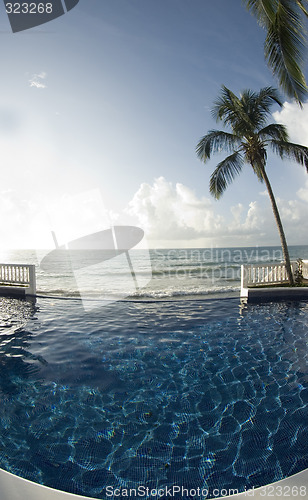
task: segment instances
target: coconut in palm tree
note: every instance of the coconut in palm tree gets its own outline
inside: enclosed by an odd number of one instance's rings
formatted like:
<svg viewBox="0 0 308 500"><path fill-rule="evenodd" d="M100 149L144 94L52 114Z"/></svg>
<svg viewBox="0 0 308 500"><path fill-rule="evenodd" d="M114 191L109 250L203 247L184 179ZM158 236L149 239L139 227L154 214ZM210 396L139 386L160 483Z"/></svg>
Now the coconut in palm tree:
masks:
<svg viewBox="0 0 308 500"><path fill-rule="evenodd" d="M289 284L294 285L294 280L285 236L280 216L273 192L266 172L267 154L268 147L283 159L288 158L306 167L308 173L308 147L292 143L289 140L285 125L274 123L267 124L267 122L271 107L275 103L282 107L282 103L277 90L271 87L262 88L258 93L246 89L238 98L231 90L223 86L220 96L214 104L212 111L213 117L222 122L231 131L211 130L199 141L196 150L197 156L204 162L208 161L214 153L220 152L224 149L230 154L218 164L210 178L210 193L218 200L227 187L242 170L245 164L250 165L260 181L265 183L269 195L281 242Z"/></svg>

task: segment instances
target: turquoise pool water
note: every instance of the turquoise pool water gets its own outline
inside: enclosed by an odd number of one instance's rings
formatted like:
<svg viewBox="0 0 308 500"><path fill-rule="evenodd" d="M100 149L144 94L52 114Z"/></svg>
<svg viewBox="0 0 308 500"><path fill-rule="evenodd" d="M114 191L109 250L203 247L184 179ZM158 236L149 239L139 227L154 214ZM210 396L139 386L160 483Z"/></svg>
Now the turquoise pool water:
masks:
<svg viewBox="0 0 308 500"><path fill-rule="evenodd" d="M307 367L308 339L308 304L304 302L240 306L239 299L147 302L118 302L86 315L78 300L39 299L35 307L29 303L11 299L1 299L0 368L0 467L13 473L51 487L100 499L111 497L116 488L122 499L126 488L146 488L150 491L177 486L191 491L200 488L210 499L217 491L234 489L242 491L281 479L308 467L308 371ZM174 498L194 498L185 493Z"/></svg>

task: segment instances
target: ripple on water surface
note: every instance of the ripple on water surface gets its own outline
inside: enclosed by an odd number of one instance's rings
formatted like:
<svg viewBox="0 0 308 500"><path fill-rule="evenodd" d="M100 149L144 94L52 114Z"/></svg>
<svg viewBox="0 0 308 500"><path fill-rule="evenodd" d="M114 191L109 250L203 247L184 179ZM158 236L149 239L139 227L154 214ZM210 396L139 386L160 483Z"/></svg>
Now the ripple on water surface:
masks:
<svg viewBox="0 0 308 500"><path fill-rule="evenodd" d="M26 302L3 299L0 337L1 403L0 414L1 436L0 466L9 471L48 486L97 498L105 498L106 487L136 488L141 485L150 488L178 486L209 489L209 495L214 488L243 489L270 483L308 467L308 398L307 343L308 304L304 303L284 303L249 306L240 311L238 299L147 303L120 302L87 314L83 312L78 301L54 301L47 299L40 301L36 311ZM14 327L12 318L20 318Z"/></svg>

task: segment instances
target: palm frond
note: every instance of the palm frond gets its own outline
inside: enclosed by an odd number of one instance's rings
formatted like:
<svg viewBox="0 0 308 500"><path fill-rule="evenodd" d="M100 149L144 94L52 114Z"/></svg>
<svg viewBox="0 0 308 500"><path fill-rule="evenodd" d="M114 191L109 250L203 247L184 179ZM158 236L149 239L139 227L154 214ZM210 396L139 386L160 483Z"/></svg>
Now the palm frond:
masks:
<svg viewBox="0 0 308 500"><path fill-rule="evenodd" d="M249 120L253 124L255 129L259 129L265 125L267 118L270 113L271 106L275 103L282 107L283 105L278 92L275 88L269 86L262 88L258 93L250 91L249 89L242 92L241 101L243 109Z"/></svg>
<svg viewBox="0 0 308 500"><path fill-rule="evenodd" d="M255 129L254 125L246 111L243 105L242 99L237 97L231 90L224 86L222 86L220 97L215 101L212 110L212 114L216 121L222 121L226 126L230 126L235 135L244 136L244 132L247 134L253 134Z"/></svg>
<svg viewBox="0 0 308 500"><path fill-rule="evenodd" d="M307 86L302 68L304 67L304 56L306 49L306 33L303 18L303 16L308 16L303 0L243 0L247 7L256 18L261 25L267 30L267 34L264 47L265 49L265 57L271 70L277 78L281 87L289 97L294 98L301 106L308 93Z"/></svg>
<svg viewBox="0 0 308 500"><path fill-rule="evenodd" d="M221 90L221 94L219 98L215 101L212 110L212 115L217 121L222 121L226 125L230 126L234 129L235 125L241 118L241 116L244 120L248 117L242 117L243 112L241 100L229 89L223 85Z"/></svg>
<svg viewBox="0 0 308 500"><path fill-rule="evenodd" d="M308 172L308 147L288 142L277 140L271 140L270 144L274 152L278 154L283 159L289 159L298 163L301 165L306 167L306 171Z"/></svg>
<svg viewBox="0 0 308 500"><path fill-rule="evenodd" d="M259 138L263 141L269 139L274 139L278 141L288 142L288 135L287 130L285 126L281 124L274 124L272 123L261 129L258 133Z"/></svg>
<svg viewBox="0 0 308 500"><path fill-rule="evenodd" d="M256 106L261 108L263 110L265 114L269 114L270 113L270 109L274 101L277 104L281 107L283 106L283 102L282 101L279 93L276 88L274 88L270 86L266 87L265 87L260 90L256 97Z"/></svg>
<svg viewBox="0 0 308 500"><path fill-rule="evenodd" d="M211 176L210 181L210 193L217 199L219 199L228 186L228 185L232 183L236 175L239 175L241 171L244 164L244 160L242 155L240 151L236 151L219 163Z"/></svg>
<svg viewBox="0 0 308 500"><path fill-rule="evenodd" d="M286 0L280 0L275 21L269 28L265 42L265 57L270 67L277 76L281 86L289 96L295 97L297 102L301 103L307 95L307 88L304 75L301 69L304 63L304 53L305 49L304 40L301 34L303 27L300 28L300 18L293 8L289 4L290 2Z"/></svg>
<svg viewBox="0 0 308 500"><path fill-rule="evenodd" d="M304 7L303 2L303 0L298 0L296 0L296 2L302 12L308 17L308 12L306 8ZM307 0L305 0L304 1L306 1L307 4Z"/></svg>
<svg viewBox="0 0 308 500"><path fill-rule="evenodd" d="M270 107L273 102L282 105L277 92L269 87L262 89L258 94L246 89L239 98L224 86L220 98L216 101L213 111L214 116L232 128L233 134L227 133L222 131L212 130L200 140L197 146L197 155L205 162L212 154L223 149L231 149L238 145L238 149L232 152L229 156L219 163L210 178L210 193L218 200L227 188L240 173L245 163L250 165L260 181L265 183L268 192L279 233L286 264L287 273L290 284L294 283L286 240L279 213L272 189L265 169L267 160L267 148L269 144L274 152L279 154L282 159L289 158L305 166L308 173L308 147L295 144L289 142L286 128L280 124L265 124L260 128L269 112ZM249 0L248 4L257 5L257 1ZM272 0L275 2L288 0ZM263 4L270 0L263 0Z"/></svg>
<svg viewBox="0 0 308 500"><path fill-rule="evenodd" d="M238 98L228 87L222 86L220 97L214 103L212 110L212 114L216 121L221 121L226 125L231 127L235 135L248 137L252 135L258 130L264 126L270 113L270 108L273 103L276 103L280 106L282 106L278 91L272 87L267 87L263 88L257 93L249 89L244 90Z"/></svg>
<svg viewBox="0 0 308 500"><path fill-rule="evenodd" d="M234 134L228 133L223 131L215 130L210 130L199 142L196 148L196 152L199 159L205 162L210 158L213 153L218 153L223 150L230 152L240 145L241 141L239 137Z"/></svg>
<svg viewBox="0 0 308 500"><path fill-rule="evenodd" d="M246 130L246 124L248 121L251 125L247 131L248 133L263 125L266 121L266 116L264 116L263 109L259 106L257 106L257 99L258 95L250 89L245 89L241 94L240 98L242 109L242 113L244 113L246 118L243 124Z"/></svg>
<svg viewBox="0 0 308 500"><path fill-rule="evenodd" d="M242 0L246 5L247 9L251 11L252 14L256 17L258 22L262 27L267 28L269 24L274 21L277 4L277 0Z"/></svg>

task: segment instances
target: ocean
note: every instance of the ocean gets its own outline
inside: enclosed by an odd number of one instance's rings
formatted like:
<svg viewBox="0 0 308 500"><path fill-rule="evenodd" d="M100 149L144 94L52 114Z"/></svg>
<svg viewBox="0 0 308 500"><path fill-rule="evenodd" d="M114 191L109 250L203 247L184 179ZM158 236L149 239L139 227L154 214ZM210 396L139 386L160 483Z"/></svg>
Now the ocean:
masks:
<svg viewBox="0 0 308 500"><path fill-rule="evenodd" d="M99 250L74 250L68 258L67 251L50 252L42 250L12 250L0 255L0 261L4 263L27 263L36 265L37 295L61 297L79 297L85 300L113 301L118 299L153 300L186 298L200 298L218 296L230 296L240 292L241 264L252 263L282 262L283 258L281 247L263 247L222 248L214 247L210 248L131 250L115 256ZM289 246L290 260L308 259L308 245L304 246Z"/></svg>
<svg viewBox="0 0 308 500"><path fill-rule="evenodd" d="M67 254L30 251L14 251L1 256L4 263L36 263L38 298L34 301L3 297L0 303L0 467L14 474L49 487L102 500L109 498L170 498L189 500L193 498L216 498L235 491L242 492L283 479L308 467L308 387L307 360L308 303L301 301L243 305L239 299L241 263L282 261L281 250L277 247L179 249L126 252L109 259L100 252L76 252L67 260ZM308 246L290 247L291 259L308 258ZM304 486L297 492L301 496L307 493Z"/></svg>

